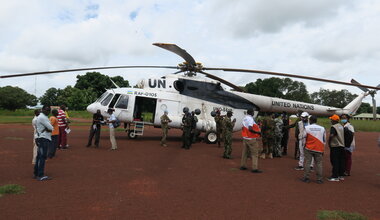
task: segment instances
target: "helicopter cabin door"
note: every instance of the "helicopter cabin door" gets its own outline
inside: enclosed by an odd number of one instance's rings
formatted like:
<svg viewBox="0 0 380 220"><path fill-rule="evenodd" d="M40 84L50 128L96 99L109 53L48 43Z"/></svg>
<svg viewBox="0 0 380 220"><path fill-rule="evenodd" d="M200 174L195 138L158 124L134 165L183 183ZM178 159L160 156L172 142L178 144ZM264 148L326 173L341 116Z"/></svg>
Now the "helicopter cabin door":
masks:
<svg viewBox="0 0 380 220"><path fill-rule="evenodd" d="M147 124L153 124L155 119L155 112L157 103L157 99L145 97L136 96L134 108L133 113L133 121L143 121Z"/></svg>

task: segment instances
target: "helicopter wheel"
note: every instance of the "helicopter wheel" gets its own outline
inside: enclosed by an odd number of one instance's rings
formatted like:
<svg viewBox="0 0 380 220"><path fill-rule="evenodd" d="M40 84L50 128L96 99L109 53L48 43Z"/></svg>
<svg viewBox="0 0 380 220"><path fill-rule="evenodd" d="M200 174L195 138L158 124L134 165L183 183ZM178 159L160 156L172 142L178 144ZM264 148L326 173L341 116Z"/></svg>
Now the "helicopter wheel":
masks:
<svg viewBox="0 0 380 220"><path fill-rule="evenodd" d="M134 131L130 130L128 132L128 138L131 139L136 139L137 137L137 136Z"/></svg>
<svg viewBox="0 0 380 220"><path fill-rule="evenodd" d="M205 142L208 144L215 144L217 141L217 136L215 132L216 131L208 131L207 133L206 131L205 138Z"/></svg>

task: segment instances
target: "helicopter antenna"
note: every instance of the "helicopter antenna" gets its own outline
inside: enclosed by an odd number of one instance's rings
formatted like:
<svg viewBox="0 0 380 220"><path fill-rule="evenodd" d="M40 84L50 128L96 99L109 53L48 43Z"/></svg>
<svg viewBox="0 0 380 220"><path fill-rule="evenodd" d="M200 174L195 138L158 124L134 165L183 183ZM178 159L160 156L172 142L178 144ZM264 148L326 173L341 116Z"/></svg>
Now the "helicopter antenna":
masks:
<svg viewBox="0 0 380 220"><path fill-rule="evenodd" d="M116 88L121 88L109 77L108 76L109 79Z"/></svg>

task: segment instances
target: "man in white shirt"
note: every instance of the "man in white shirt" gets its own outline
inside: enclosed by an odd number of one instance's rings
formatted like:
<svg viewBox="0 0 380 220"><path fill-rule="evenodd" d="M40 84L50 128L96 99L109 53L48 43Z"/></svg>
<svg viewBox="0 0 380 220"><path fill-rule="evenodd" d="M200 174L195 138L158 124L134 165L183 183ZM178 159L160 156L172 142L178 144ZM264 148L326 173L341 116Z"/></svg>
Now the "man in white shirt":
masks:
<svg viewBox="0 0 380 220"><path fill-rule="evenodd" d="M32 125L34 130L33 139L33 153L32 164L35 164L36 163L37 151L38 147L37 149L36 139L38 138L36 130L37 117L39 116L40 112L39 108L38 110L37 108L34 112L35 115L32 121Z"/></svg>
<svg viewBox="0 0 380 220"><path fill-rule="evenodd" d="M107 121L108 125L109 123L110 137L111 145L112 145L110 150L115 150L117 149L117 145L115 137L115 131L114 124L112 123L116 122L116 117L113 113L114 111L115 110L110 108L107 112L110 116Z"/></svg>
<svg viewBox="0 0 380 220"><path fill-rule="evenodd" d="M47 116L49 115L51 110L49 106L43 106L42 111L42 112L38 117L36 123L36 129L37 137L36 142L38 147L36 161L34 168L34 176L37 180L42 181L52 179L49 177L44 175L45 161L47 157L47 154L48 148L51 143L51 133L53 129L53 127L50 122L50 121Z"/></svg>

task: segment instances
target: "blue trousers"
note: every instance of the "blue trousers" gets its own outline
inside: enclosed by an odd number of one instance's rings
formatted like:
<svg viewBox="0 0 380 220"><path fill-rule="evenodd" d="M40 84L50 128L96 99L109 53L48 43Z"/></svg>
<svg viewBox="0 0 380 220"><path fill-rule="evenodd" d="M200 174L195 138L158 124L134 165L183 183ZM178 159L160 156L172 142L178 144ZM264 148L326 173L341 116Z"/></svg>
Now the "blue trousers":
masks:
<svg viewBox="0 0 380 220"><path fill-rule="evenodd" d="M37 152L36 162L34 168L34 176L39 177L43 177L44 175L45 161L47 157L47 153L48 149L51 144L51 141L47 139L43 138L38 138L36 139L37 149L38 147Z"/></svg>

